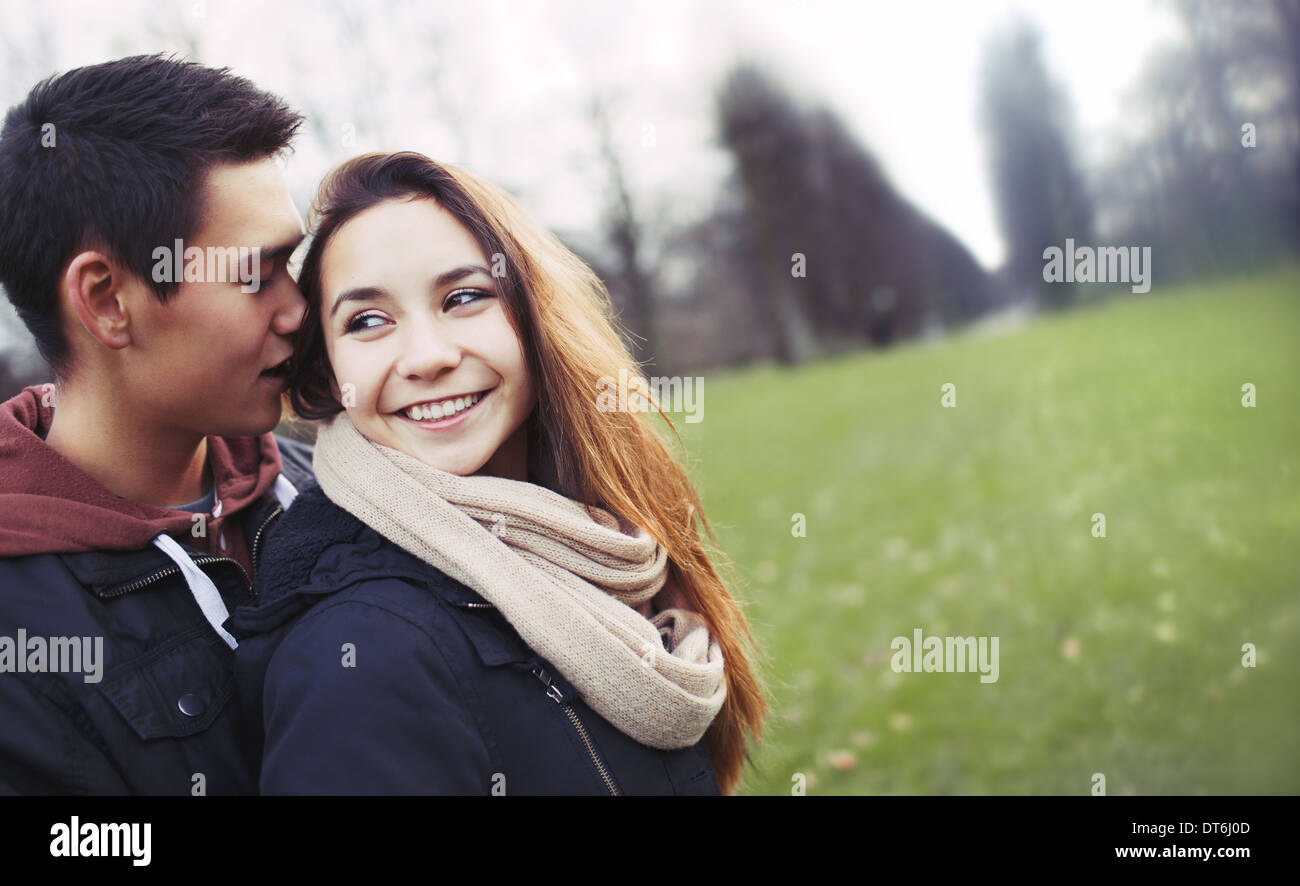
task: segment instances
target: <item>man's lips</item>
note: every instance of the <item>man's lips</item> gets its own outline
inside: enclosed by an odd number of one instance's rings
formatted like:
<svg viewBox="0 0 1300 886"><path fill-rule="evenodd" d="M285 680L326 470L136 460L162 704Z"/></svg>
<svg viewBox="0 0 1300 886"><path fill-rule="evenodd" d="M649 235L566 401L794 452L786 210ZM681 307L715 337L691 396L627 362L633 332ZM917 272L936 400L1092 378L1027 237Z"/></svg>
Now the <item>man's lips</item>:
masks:
<svg viewBox="0 0 1300 886"><path fill-rule="evenodd" d="M283 377L288 375L291 359L291 355L278 363L263 370L260 374L264 376L270 376Z"/></svg>

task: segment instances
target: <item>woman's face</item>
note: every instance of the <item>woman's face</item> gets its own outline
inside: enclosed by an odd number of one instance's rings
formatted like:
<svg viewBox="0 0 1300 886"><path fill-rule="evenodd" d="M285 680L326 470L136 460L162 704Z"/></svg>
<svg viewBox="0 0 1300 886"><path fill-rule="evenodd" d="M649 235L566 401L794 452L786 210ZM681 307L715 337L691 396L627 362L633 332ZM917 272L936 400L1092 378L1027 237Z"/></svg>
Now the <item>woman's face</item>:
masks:
<svg viewBox="0 0 1300 886"><path fill-rule="evenodd" d="M402 451L434 467L462 476L478 473L527 480L526 420L536 401L521 345L496 290L488 261L475 240L453 215L432 199L387 200L360 213L339 227L325 248L321 264L323 302L321 313L326 347L339 397L356 428L371 441Z"/></svg>

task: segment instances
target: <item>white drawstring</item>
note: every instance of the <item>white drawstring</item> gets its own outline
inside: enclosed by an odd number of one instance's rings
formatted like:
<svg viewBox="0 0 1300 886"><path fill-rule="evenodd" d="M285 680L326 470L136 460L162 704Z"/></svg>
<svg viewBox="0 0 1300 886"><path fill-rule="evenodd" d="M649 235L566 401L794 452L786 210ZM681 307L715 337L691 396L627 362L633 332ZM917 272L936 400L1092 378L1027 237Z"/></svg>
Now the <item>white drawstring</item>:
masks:
<svg viewBox="0 0 1300 886"><path fill-rule="evenodd" d="M225 630L222 626L229 616L228 610L218 590L209 577L198 568L180 545L173 539L165 534L160 534L153 539L153 544L173 560L180 569L194 598L210 624L232 650L237 648L238 644L235 638Z"/></svg>
<svg viewBox="0 0 1300 886"><path fill-rule="evenodd" d="M288 479L282 474L278 474L273 487L276 496L282 508L287 509L298 494L296 489Z"/></svg>
<svg viewBox="0 0 1300 886"><path fill-rule="evenodd" d="M202 572L176 541L162 532L153 539L153 544L174 561L181 571L194 598L209 623L232 650L238 647L237 640L222 627L229 616L229 612L216 586L206 574ZM281 507L287 509L298 494L296 487L281 473L276 478L273 489Z"/></svg>

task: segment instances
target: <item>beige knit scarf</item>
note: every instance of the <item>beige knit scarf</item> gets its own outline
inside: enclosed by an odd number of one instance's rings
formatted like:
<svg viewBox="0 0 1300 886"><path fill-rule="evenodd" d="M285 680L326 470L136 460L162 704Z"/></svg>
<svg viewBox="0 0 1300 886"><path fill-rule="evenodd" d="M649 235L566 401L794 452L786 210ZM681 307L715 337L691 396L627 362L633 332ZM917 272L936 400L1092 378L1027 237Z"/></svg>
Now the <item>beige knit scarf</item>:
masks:
<svg viewBox="0 0 1300 886"><path fill-rule="evenodd" d="M409 455L366 439L343 412L319 427L313 467L321 488L331 500L394 543L471 588L495 606L531 648L549 662L575 687L588 705L626 735L647 746L672 750L697 744L720 709L726 695L721 650L700 615L681 607L672 586L665 588L668 554L646 531L599 509L593 518L581 504L536 484L488 476L460 476L431 467Z"/></svg>

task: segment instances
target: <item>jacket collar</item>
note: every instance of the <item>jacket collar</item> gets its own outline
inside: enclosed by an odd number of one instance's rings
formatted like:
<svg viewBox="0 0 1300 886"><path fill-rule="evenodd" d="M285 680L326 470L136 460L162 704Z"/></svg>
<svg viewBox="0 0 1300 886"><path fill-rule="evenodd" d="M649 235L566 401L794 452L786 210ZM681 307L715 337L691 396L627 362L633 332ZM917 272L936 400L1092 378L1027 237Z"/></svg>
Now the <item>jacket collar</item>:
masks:
<svg viewBox="0 0 1300 886"><path fill-rule="evenodd" d="M257 603L236 608L225 627L240 640L275 629L326 597L356 582L381 577L401 578L426 588L450 603L459 623L485 666L508 664L533 667L542 661L480 594L394 544L329 499L315 482L299 492L292 506L271 530L263 546L275 554L266 560L257 577ZM384 549L385 557L367 556ZM336 545L343 545L336 553L329 550Z"/></svg>
<svg viewBox="0 0 1300 886"><path fill-rule="evenodd" d="M77 580L97 597L102 599L119 596L140 588L132 586L152 576L176 569L175 563L157 548L151 545L144 548L131 550L97 550L86 552L56 554ZM257 531L274 513L279 504L273 492L267 492L242 511L244 525L250 542ZM199 563L205 562L227 564L244 584L248 580L243 569L236 561L229 558L213 556L182 545L188 554Z"/></svg>
<svg viewBox="0 0 1300 886"><path fill-rule="evenodd" d="M263 560L255 580L255 603L236 608L227 624L227 629L239 639L272 630L313 605L316 601L347 586L352 582L376 576L373 558L364 556L388 542L355 517L329 500L314 480L299 491L292 505L267 533L262 543L262 551L274 550L274 555ZM428 582L427 566L409 555L405 558L385 558L385 575L409 578L421 583ZM340 544L347 545L347 556L336 564L327 561L329 549ZM366 567L349 569L350 563L366 563Z"/></svg>

